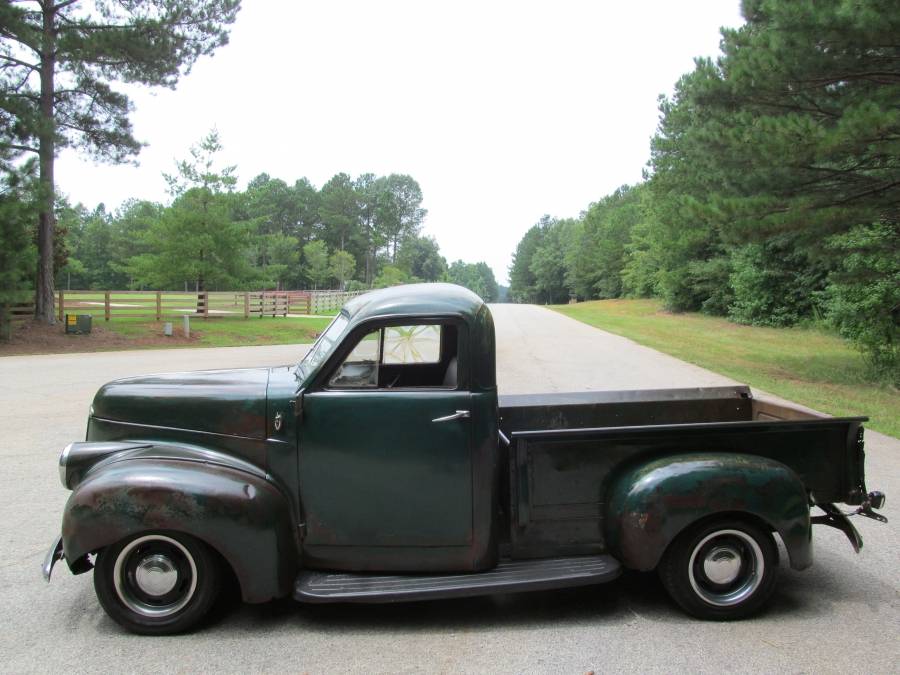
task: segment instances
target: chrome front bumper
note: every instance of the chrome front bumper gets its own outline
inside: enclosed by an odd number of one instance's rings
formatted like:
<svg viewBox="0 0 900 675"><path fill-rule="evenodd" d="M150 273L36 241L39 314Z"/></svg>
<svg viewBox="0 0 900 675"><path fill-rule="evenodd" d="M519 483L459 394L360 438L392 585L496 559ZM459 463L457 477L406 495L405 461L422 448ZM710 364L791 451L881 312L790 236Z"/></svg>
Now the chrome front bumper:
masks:
<svg viewBox="0 0 900 675"><path fill-rule="evenodd" d="M42 567L42 575L45 581L49 583L50 581L53 567L58 560L64 559L64 555L61 536L58 536L46 554Z"/></svg>

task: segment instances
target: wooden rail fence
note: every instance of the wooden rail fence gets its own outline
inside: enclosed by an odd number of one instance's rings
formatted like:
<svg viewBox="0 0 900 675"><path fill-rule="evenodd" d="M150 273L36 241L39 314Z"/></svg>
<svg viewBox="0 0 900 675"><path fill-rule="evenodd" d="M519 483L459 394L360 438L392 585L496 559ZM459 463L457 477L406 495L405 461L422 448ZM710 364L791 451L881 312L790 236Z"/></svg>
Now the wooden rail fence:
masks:
<svg viewBox="0 0 900 675"><path fill-rule="evenodd" d="M310 313L315 314L319 314L337 312L348 300L369 291L329 291L305 291L311 295L310 304Z"/></svg>
<svg viewBox="0 0 900 675"><path fill-rule="evenodd" d="M0 305L0 340L7 341L11 338L13 326L15 324L24 322L33 316L34 312L34 306L33 302L5 302Z"/></svg>
<svg viewBox="0 0 900 675"><path fill-rule="evenodd" d="M108 321L115 318L143 318L161 320L186 315L203 318L228 317L258 318L331 313L338 311L345 302L362 292L313 291L182 292L165 291L57 290L57 311L59 320L63 321L67 313L88 313Z"/></svg>
<svg viewBox="0 0 900 675"><path fill-rule="evenodd" d="M33 302L20 302L5 304L0 308L0 316L8 316L11 323L16 323L25 321L33 317L34 313L34 303Z"/></svg>

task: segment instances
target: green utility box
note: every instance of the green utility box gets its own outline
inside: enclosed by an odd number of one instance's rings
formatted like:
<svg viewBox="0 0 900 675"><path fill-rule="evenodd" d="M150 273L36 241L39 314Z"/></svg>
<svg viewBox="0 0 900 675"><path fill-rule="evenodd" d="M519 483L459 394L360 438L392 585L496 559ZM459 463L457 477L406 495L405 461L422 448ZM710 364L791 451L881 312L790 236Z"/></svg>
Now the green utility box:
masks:
<svg viewBox="0 0 900 675"><path fill-rule="evenodd" d="M72 334L90 334L92 326L92 315L82 314L83 315L67 314L65 316L65 333Z"/></svg>

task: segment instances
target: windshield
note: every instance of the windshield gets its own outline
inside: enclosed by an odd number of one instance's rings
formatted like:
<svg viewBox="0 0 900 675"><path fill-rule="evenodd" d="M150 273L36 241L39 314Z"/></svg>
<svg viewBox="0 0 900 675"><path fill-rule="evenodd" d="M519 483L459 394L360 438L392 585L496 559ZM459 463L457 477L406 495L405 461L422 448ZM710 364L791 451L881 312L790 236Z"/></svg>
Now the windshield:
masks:
<svg viewBox="0 0 900 675"><path fill-rule="evenodd" d="M341 312L332 322L315 343L307 354L298 365L297 369L299 378L305 380L332 352L339 342L344 330L349 322L349 318Z"/></svg>

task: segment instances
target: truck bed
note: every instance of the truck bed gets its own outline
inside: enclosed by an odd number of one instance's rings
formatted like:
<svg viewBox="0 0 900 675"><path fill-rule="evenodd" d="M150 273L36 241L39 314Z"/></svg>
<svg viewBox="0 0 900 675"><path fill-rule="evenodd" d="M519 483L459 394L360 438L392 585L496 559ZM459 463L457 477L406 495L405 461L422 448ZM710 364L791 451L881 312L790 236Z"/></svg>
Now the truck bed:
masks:
<svg viewBox="0 0 900 675"><path fill-rule="evenodd" d="M619 470L638 460L642 461L669 454L738 453L761 456L782 462L793 470L816 501L860 504L865 494L863 468L862 417L833 418L786 405L755 399L748 387L735 387L500 396L500 430L510 442L503 459L509 470L502 503L511 504L510 523L511 554L524 557L554 554L602 553L606 486Z"/></svg>

